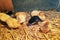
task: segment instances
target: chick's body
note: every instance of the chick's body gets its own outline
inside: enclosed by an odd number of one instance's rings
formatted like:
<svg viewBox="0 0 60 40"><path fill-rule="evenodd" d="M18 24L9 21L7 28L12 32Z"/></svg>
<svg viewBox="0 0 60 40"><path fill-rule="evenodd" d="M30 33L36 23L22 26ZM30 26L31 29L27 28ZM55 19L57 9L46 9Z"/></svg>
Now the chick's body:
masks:
<svg viewBox="0 0 60 40"><path fill-rule="evenodd" d="M6 20L7 25L8 23L9 28L17 28L21 26L19 23L18 21L17 23L17 20L13 18L10 18Z"/></svg>
<svg viewBox="0 0 60 40"><path fill-rule="evenodd" d="M16 15L17 19L19 23L22 23L26 21L26 13L24 12L17 12Z"/></svg>
<svg viewBox="0 0 60 40"><path fill-rule="evenodd" d="M35 24L39 23L37 22L39 21L43 21L37 16L32 16L28 22L28 25Z"/></svg>

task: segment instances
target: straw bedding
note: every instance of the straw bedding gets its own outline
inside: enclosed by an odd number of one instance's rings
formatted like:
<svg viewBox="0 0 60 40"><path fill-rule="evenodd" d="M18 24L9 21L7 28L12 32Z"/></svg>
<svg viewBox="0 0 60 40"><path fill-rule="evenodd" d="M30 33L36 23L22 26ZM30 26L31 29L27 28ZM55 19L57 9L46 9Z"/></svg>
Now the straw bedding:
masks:
<svg viewBox="0 0 60 40"><path fill-rule="evenodd" d="M48 25L50 29L51 30L47 33L44 33L38 30L39 26L40 25L31 25L34 27L27 27L26 25L22 25L25 27L22 27L21 31L20 29L8 29L4 24L3 26L0 22L1 29L0 27L0 40L60 40L60 12L52 11L45 11L48 19L49 19L49 25Z"/></svg>

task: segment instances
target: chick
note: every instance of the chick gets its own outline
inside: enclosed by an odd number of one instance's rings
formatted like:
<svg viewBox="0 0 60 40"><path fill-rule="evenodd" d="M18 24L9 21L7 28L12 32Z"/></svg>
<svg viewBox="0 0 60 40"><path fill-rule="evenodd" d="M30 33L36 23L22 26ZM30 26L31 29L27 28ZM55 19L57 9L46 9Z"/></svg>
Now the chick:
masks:
<svg viewBox="0 0 60 40"><path fill-rule="evenodd" d="M39 20L40 21L42 22L42 18L41 20L39 16L41 16L38 14L42 11L33 10L35 11L32 11L30 15L31 15L31 17L28 22L28 25L37 24L38 24Z"/></svg>
<svg viewBox="0 0 60 40"><path fill-rule="evenodd" d="M31 18L28 22L28 24L32 25L30 24L36 24L36 22L39 26L40 25L40 27L41 31L45 33L49 31L49 30L48 26L49 22L46 17L44 12L42 11L38 11L34 10L36 11L32 11L31 16ZM39 24L38 23L40 19L41 23Z"/></svg>
<svg viewBox="0 0 60 40"><path fill-rule="evenodd" d="M26 12L17 12L15 15L19 23L24 23L26 20L26 16L27 18Z"/></svg>
<svg viewBox="0 0 60 40"><path fill-rule="evenodd" d="M7 11L6 14L14 18L15 18L15 12L13 11Z"/></svg>
<svg viewBox="0 0 60 40"><path fill-rule="evenodd" d="M4 13L0 13L0 20L4 22L8 25L9 28L16 28L21 27L20 23L15 19Z"/></svg>

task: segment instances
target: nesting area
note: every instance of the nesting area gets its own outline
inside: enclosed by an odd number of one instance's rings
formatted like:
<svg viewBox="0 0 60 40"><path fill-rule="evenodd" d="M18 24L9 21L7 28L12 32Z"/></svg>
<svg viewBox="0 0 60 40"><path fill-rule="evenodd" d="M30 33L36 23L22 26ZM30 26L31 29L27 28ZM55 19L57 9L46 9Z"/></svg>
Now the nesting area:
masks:
<svg viewBox="0 0 60 40"><path fill-rule="evenodd" d="M7 26L0 23L0 40L60 40L60 12L52 11L44 11L46 15L46 17L47 17L49 21L49 26L48 24L50 31L46 33L44 33L39 30L38 31L39 25L31 25L34 27L28 27L25 25L21 25L24 26L20 29L10 29L6 27Z"/></svg>

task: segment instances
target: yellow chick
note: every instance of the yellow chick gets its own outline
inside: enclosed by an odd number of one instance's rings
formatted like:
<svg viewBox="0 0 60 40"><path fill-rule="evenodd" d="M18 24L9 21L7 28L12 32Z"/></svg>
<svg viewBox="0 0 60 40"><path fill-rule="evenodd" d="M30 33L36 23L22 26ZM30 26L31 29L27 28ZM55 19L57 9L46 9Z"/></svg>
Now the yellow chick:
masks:
<svg viewBox="0 0 60 40"><path fill-rule="evenodd" d="M27 12L18 12L14 15L16 16L19 23L22 23L26 21L26 16L27 18L26 13Z"/></svg>
<svg viewBox="0 0 60 40"><path fill-rule="evenodd" d="M7 24L9 28L16 28L21 27L20 23L15 19L4 13L0 13L0 20L7 23Z"/></svg>
<svg viewBox="0 0 60 40"><path fill-rule="evenodd" d="M10 16L5 13L0 13L0 20L5 22L9 17L10 19Z"/></svg>
<svg viewBox="0 0 60 40"><path fill-rule="evenodd" d="M6 20L6 24L7 23L9 28L17 28L21 27L20 23L15 19L13 18L9 18Z"/></svg>

